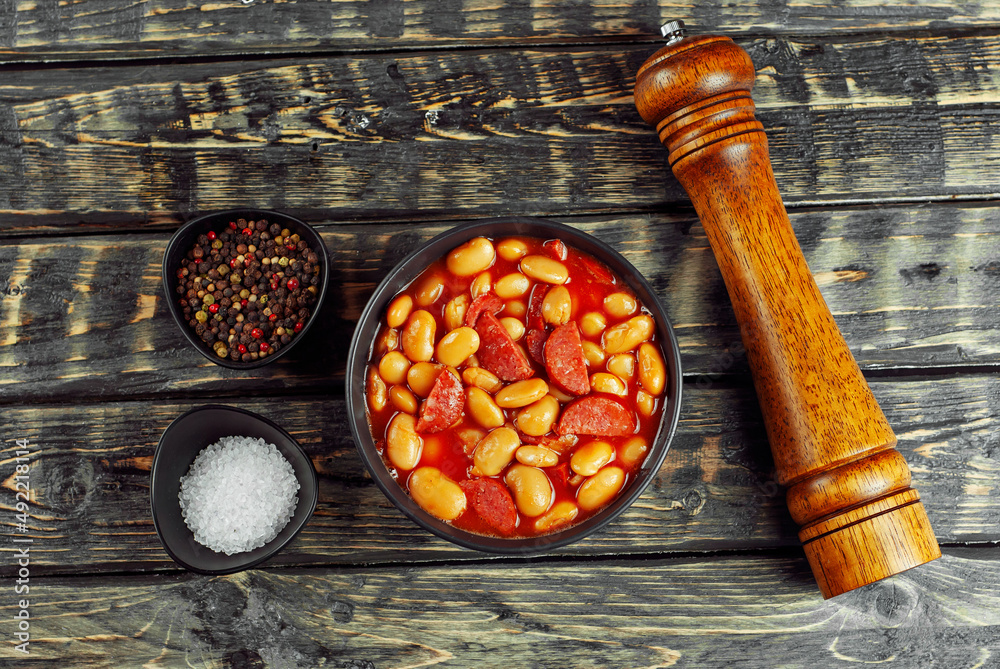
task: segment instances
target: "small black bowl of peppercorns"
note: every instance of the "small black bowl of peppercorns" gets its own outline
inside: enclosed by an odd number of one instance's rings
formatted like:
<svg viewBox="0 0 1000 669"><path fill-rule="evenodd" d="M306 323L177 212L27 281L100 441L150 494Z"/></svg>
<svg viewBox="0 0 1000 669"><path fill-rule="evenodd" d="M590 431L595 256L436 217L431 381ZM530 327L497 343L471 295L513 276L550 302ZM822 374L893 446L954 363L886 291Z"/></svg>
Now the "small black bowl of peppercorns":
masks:
<svg viewBox="0 0 1000 669"><path fill-rule="evenodd" d="M201 216L187 223L174 234L166 249L163 264L163 283L171 313L186 338L205 357L222 366L237 369L248 369L263 366L287 353L310 327L325 296L329 276L326 249L319 234L304 222L280 212L251 209L235 209Z"/></svg>

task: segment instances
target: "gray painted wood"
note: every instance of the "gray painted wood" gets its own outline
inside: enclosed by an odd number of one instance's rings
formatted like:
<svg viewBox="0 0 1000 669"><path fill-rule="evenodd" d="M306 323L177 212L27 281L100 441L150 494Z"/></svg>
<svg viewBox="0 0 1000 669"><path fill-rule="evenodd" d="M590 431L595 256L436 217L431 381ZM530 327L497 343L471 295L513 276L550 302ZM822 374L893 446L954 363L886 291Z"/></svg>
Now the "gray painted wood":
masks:
<svg viewBox="0 0 1000 669"><path fill-rule="evenodd" d="M238 372L216 366L192 350L167 312L159 271L167 234L96 236L10 240L0 244L0 368L10 373L0 385L0 400L20 403L30 398L69 401L86 397L112 399L140 395L188 396L189 392L232 394L260 389L276 392L341 392L346 353L354 325L375 286L414 246L455 224L335 225L321 222L331 264L331 287L318 324L287 357L261 369ZM792 221L810 265L855 357L870 373L894 373L919 368L977 367L992 370L1000 361L1000 307L995 300L1000 280L997 210L991 207L942 205L931 207L820 209L792 213ZM739 334L718 269L699 224L683 215L608 216L566 219L615 247L653 284L675 327L685 373L696 383L746 371Z"/></svg>
<svg viewBox="0 0 1000 669"><path fill-rule="evenodd" d="M169 423L187 409L211 401L244 407L271 418L297 438L310 455L320 476L320 499L316 514L300 535L272 564L294 565L425 562L431 560L481 560L489 556L457 548L417 527L389 503L365 472L348 429L345 405L341 399L289 397L220 399L215 393L203 400L12 406L4 409L7 435L29 438L36 450L29 476L36 495L29 531L36 572L82 572L164 569L174 566L156 538L149 512L149 472L158 438ZM621 518L589 539L556 552L564 556L655 555L681 551L786 548L799 554L797 532L785 508L783 491L774 483L770 456L755 398L750 388L712 383L687 386L678 432L662 468L642 497ZM926 380L890 379L873 382L873 388L893 427L939 539L948 544L996 542L1000 537L1000 498L996 474L1000 452L1000 382L990 375ZM14 562L0 559L0 574L13 574ZM14 444L7 444L0 456L5 462L13 456ZM0 545L0 555L12 553L15 544Z"/></svg>
<svg viewBox="0 0 1000 669"><path fill-rule="evenodd" d="M996 528L998 292L996 113L1000 83L1000 15L990 3L753 2L449 2L150 2L18 3L0 1L0 385L5 440L27 435L37 447L32 463L32 661L48 666L381 667L425 666L846 667L868 662L903 667L991 667L998 652ZM648 491L620 520L587 540L534 561L484 557L433 538L397 513L366 477L347 430L341 387L344 343L372 287L411 246L462 219L512 214L561 217L619 248L652 281L674 321L688 375L682 421L667 462ZM827 602L820 601L777 488L728 301L701 230L665 165L665 153L632 107L631 84L638 65L657 47L656 26L677 16L697 32L729 33L750 52L759 73L755 96L796 233L829 304L895 429L946 555L932 564ZM265 569L219 579L179 573L158 544L149 519L148 472L157 438L169 421L191 406L217 400L248 407L275 419L303 442L321 475L321 505L303 534ZM157 274L168 233L197 212L236 205L274 206L321 225L332 256L334 289L321 326L291 359L250 375L222 371L188 350L166 314ZM0 550L0 575L9 581L15 565L9 516ZM3 442L0 459L9 498L12 442ZM0 663L26 660L3 643ZM0 603L9 621L17 610L14 594Z"/></svg>
<svg viewBox="0 0 1000 669"><path fill-rule="evenodd" d="M789 557L748 557L604 562L564 561L524 564L252 571L226 577L183 575L127 575L116 579L85 577L46 579L31 587L32 660L62 667L181 666L230 667L310 667L395 668L430 666L483 667L735 667L846 668L869 662L891 667L989 667L999 650L1000 603L997 596L1000 564L978 553L958 552L893 578L823 602L802 559ZM11 644L2 644L0 658L20 661Z"/></svg>
<svg viewBox="0 0 1000 669"><path fill-rule="evenodd" d="M326 58L97 67L9 71L0 84L0 226L7 232L169 226L197 211L244 206L268 207L314 217L367 221L505 214L546 215L655 210L688 202L666 167L666 153L632 105L633 76L653 48L645 44L377 54ZM743 40L760 71L755 96L769 139L777 181L789 205L992 198L1000 194L992 106L997 102L1000 38L990 35L942 39L926 36Z"/></svg>
<svg viewBox="0 0 1000 669"><path fill-rule="evenodd" d="M783 0L756 0L741 3L629 0L625 2L599 1L582 3L560 0L508 1L500 3L415 0L344 1L335 3L229 2L186 3L181 0L141 0L127 3L116 0L87 5L77 4L49 5L7 2L0 5L0 60L13 63L22 62L235 55L254 56L295 52L474 46L499 46L528 43L540 44L610 40L652 40L659 37L659 25L670 19L683 19L692 30L731 34L778 34L952 29L996 26L1000 15L991 2L964 2L957 6L899 1L874 4L863 0L794 3Z"/></svg>

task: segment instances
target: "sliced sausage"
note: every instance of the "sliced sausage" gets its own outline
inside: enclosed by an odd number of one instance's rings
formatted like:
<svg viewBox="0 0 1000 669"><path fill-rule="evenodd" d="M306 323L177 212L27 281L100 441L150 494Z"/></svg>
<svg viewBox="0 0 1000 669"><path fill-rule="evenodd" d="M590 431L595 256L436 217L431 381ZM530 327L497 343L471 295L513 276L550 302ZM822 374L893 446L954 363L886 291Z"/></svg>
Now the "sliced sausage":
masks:
<svg viewBox="0 0 1000 669"><path fill-rule="evenodd" d="M481 366L494 374L502 380L509 382L523 380L534 376L534 371L530 363L494 314L487 311L481 314L476 323L476 330L480 337L480 346L477 355Z"/></svg>
<svg viewBox="0 0 1000 669"><path fill-rule="evenodd" d="M577 399L565 407L557 427L558 434L580 434L596 436L628 436L634 433L637 425L635 413L630 410L614 399L602 396L588 396Z"/></svg>
<svg viewBox="0 0 1000 669"><path fill-rule="evenodd" d="M489 293L474 299L466 312L465 323L467 327L474 327L480 315L485 312L489 312L495 314L503 310L504 306L503 300L495 294Z"/></svg>
<svg viewBox="0 0 1000 669"><path fill-rule="evenodd" d="M543 314L543 305L545 296L549 289L547 284L537 283L532 289L529 300L529 304L526 317L526 328L529 330L544 330L546 325Z"/></svg>
<svg viewBox="0 0 1000 669"><path fill-rule="evenodd" d="M573 395L581 396L591 392L586 362L579 330L576 322L570 322L556 328L546 340L544 346L544 360L550 379L563 391Z"/></svg>
<svg viewBox="0 0 1000 669"><path fill-rule="evenodd" d="M553 258L560 261L566 261L568 253L568 249L563 241L559 239L553 239L543 242L543 249Z"/></svg>
<svg viewBox="0 0 1000 669"><path fill-rule="evenodd" d="M568 486L568 482L571 476L570 468L568 462L563 462L556 466L552 467L546 469L547 474L552 481L564 487Z"/></svg>
<svg viewBox="0 0 1000 669"><path fill-rule="evenodd" d="M543 315L544 298L550 287L546 284L538 283L532 289L529 300L529 304L526 316L526 323L527 333L525 342L530 356L540 364L545 365L544 346L549 334Z"/></svg>
<svg viewBox="0 0 1000 669"><path fill-rule="evenodd" d="M546 341L549 336L549 332L544 329L532 329L527 333L525 341L530 356L538 363L544 365L545 361L544 349Z"/></svg>
<svg viewBox="0 0 1000 669"><path fill-rule="evenodd" d="M478 478L459 482L460 486L465 492L473 510L480 516L484 522L502 534L510 534L514 529L517 522L517 511L511 495L506 486L496 479L492 478Z"/></svg>
<svg viewBox="0 0 1000 669"><path fill-rule="evenodd" d="M595 259L579 256L579 260L580 264L590 275L592 279L599 283L612 284L616 283L615 277L610 270L606 268L603 264Z"/></svg>
<svg viewBox="0 0 1000 669"><path fill-rule="evenodd" d="M417 432L428 433L436 433L445 430L461 418L465 399L462 383L448 370L443 370L434 383L430 393L421 408L419 418L416 425Z"/></svg>

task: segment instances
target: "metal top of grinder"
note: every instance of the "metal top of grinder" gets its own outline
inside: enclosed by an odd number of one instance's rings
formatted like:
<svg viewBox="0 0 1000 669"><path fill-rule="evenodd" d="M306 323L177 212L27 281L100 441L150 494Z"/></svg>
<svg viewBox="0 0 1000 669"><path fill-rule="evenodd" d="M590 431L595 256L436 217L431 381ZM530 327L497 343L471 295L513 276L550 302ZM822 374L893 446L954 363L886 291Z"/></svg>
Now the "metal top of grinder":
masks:
<svg viewBox="0 0 1000 669"><path fill-rule="evenodd" d="M666 40L668 45L680 40L683 39L686 33L684 22L680 20L672 20L663 24L660 29L661 34Z"/></svg>

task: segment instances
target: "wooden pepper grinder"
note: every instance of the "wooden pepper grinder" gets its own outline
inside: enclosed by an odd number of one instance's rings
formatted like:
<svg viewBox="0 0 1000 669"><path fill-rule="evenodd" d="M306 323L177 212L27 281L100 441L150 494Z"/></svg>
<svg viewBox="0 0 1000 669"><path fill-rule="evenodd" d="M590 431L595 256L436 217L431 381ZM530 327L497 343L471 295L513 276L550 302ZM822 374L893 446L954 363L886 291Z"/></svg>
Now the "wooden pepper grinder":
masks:
<svg viewBox="0 0 1000 669"><path fill-rule="evenodd" d="M824 598L832 597L940 557L940 550L904 458L894 448L896 439L836 325L805 262L775 183L762 124L755 119L751 94L756 72L747 53L726 36L683 36L683 23L675 20L661 28L668 43L644 63L637 75L634 98L641 117L656 128L668 152L672 170L691 198L715 253L738 319L781 485L788 486L787 501L792 517L801 527L799 536Z"/></svg>

